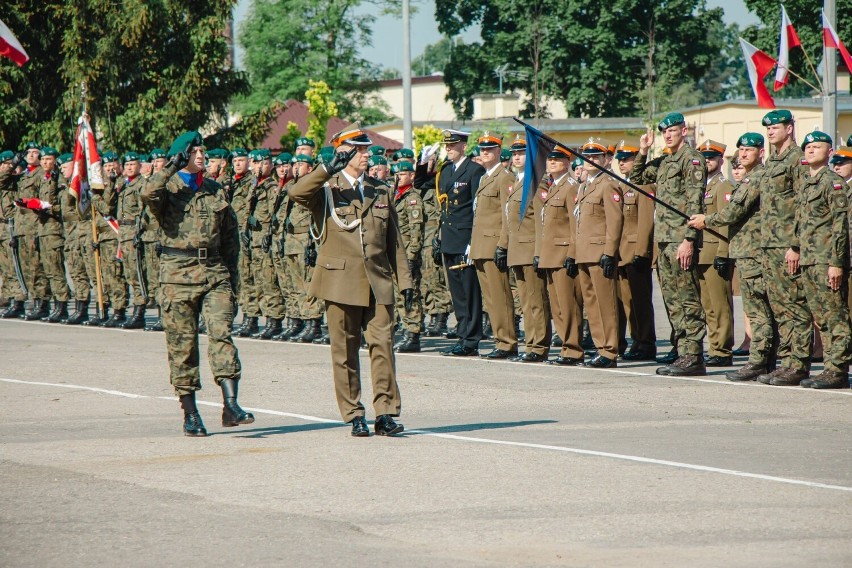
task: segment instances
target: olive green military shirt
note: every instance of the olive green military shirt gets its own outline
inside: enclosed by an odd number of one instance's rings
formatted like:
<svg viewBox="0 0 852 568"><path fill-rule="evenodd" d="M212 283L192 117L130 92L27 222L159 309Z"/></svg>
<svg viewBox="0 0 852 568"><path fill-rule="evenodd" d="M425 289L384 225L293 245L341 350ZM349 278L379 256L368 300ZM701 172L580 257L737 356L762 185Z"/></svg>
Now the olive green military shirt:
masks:
<svg viewBox="0 0 852 568"><path fill-rule="evenodd" d="M849 188L843 179L824 165L814 176L809 175L803 179L795 210L795 231L800 247L800 266L826 264L833 267L843 268L848 265L848 246L849 230L847 193Z"/></svg>
<svg viewBox="0 0 852 568"><path fill-rule="evenodd" d="M797 196L800 191L803 179L807 174L808 168L803 163L804 154L798 146L792 144L780 154L772 152L767 159L764 166L765 171L760 181L762 238L762 248L789 248L798 246L798 239L794 230Z"/></svg>
<svg viewBox="0 0 852 568"><path fill-rule="evenodd" d="M730 201L726 207L715 213L706 216L705 223L710 228L717 229L728 225L729 243L729 254L731 258L756 258L760 256L762 232L760 213L760 179L764 172L763 165L756 165L734 189Z"/></svg>
<svg viewBox="0 0 852 568"><path fill-rule="evenodd" d="M394 202L397 213L399 226L406 252L406 256L409 261L420 258L424 240L424 207L422 199L412 186L408 186L401 195L395 197Z"/></svg>

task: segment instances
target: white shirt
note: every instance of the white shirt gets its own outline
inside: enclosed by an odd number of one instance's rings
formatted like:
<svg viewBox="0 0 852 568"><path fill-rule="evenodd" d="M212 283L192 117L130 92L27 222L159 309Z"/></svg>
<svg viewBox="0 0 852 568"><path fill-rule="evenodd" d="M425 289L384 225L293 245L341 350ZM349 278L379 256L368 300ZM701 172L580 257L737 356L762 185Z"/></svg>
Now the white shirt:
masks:
<svg viewBox="0 0 852 568"><path fill-rule="evenodd" d="M362 202L364 199L363 186L363 182L364 174L362 173L358 178L354 178L347 173L346 170L342 170L341 174L342 173L351 186L359 192Z"/></svg>

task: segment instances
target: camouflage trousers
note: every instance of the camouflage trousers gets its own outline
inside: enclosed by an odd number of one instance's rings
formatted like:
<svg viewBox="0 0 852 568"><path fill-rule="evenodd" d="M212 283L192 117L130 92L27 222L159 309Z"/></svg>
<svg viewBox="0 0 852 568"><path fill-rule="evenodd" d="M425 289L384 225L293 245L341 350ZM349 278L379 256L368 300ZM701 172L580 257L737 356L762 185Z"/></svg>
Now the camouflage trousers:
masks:
<svg viewBox="0 0 852 568"><path fill-rule="evenodd" d="M824 347L824 368L829 371L848 373L850 356L852 356L852 330L848 308L848 289L845 277L839 290L834 291L828 286L827 265L819 264L801 267L803 288L808 307L821 334Z"/></svg>
<svg viewBox="0 0 852 568"><path fill-rule="evenodd" d="M97 302L98 271L94 251L92 247L92 241L90 237L80 239L78 249L84 260L87 277L94 291L94 297ZM101 275L101 293L104 303L110 303L109 292ZM103 256L101 256L101 262L103 263ZM103 269L100 274L103 275Z"/></svg>
<svg viewBox="0 0 852 568"><path fill-rule="evenodd" d="M67 280L65 269L64 246L64 239L58 235L48 235L39 237L40 258L45 275L49 281L54 300L60 302L66 302L70 300L70 291Z"/></svg>
<svg viewBox="0 0 852 568"><path fill-rule="evenodd" d="M154 298L158 305L160 304L159 297L160 282L159 281L159 256L157 252L158 243L145 241L144 246L145 270L147 290L150 298Z"/></svg>
<svg viewBox="0 0 852 568"><path fill-rule="evenodd" d="M741 293L744 313L748 316L752 330L749 359L749 363L760 366L771 364L772 347L775 333L775 323L766 290L766 286L760 261L754 258L737 258L736 263L740 278Z"/></svg>
<svg viewBox="0 0 852 568"><path fill-rule="evenodd" d="M133 240L123 240L120 244L123 255L123 274L126 285L129 290L129 303L136 307L146 305L148 299L141 295L140 281L140 275L137 266L137 257L139 250L133 244ZM143 261L142 266L143 271L141 278L145 278Z"/></svg>
<svg viewBox="0 0 852 568"><path fill-rule="evenodd" d="M430 315L452 312L452 303L442 266L436 266L432 258L432 249L431 245L424 247L421 254L422 260L422 277L420 285L420 289L422 300L423 311Z"/></svg>
<svg viewBox="0 0 852 568"><path fill-rule="evenodd" d="M781 366L794 369L809 369L812 331L812 317L808 309L801 277L801 270L793 275L788 274L785 259L786 248L768 248L763 250L762 265L768 299L778 328L779 339L778 344L778 361Z"/></svg>
<svg viewBox="0 0 852 568"><path fill-rule="evenodd" d="M678 355L701 355L703 351L703 344L706 334L705 316L701 301L695 260L690 270L682 270L678 262L677 255L678 243L660 243L657 264L662 294L672 324L674 337Z"/></svg>
<svg viewBox="0 0 852 568"><path fill-rule="evenodd" d="M170 373L170 380L178 396L189 394L201 389L199 366L200 362L198 328L199 316L203 317L207 327L208 349L208 362L217 385L226 379L240 380L241 364L238 353L231 336L231 330L235 314L233 293L229 281L223 281L215 284L162 284L160 289L162 320L164 326Z"/></svg>
<svg viewBox="0 0 852 568"><path fill-rule="evenodd" d="M43 269L40 258L40 244L37 236L31 235L22 235L18 237L18 248L21 267L25 283L32 299L48 299L51 295L49 281Z"/></svg>
<svg viewBox="0 0 852 568"><path fill-rule="evenodd" d="M101 271L102 275L102 283L104 288L108 293L111 300L111 305L114 310L123 310L127 308L128 302L128 292L123 272L125 268L122 261L117 259L118 243L117 238L99 242Z"/></svg>
<svg viewBox="0 0 852 568"><path fill-rule="evenodd" d="M295 254L286 254L287 287L290 291L290 296L292 303L292 313L288 307L288 314L292 317L305 320L322 318L323 306L320 301L309 293L309 288L315 267L306 266L304 252Z"/></svg>
<svg viewBox="0 0 852 568"><path fill-rule="evenodd" d="M74 238L65 240L64 251L68 271L68 275L71 281L73 289L74 299L78 301L88 301L90 297L90 283L86 268L86 264L81 249L81 241L87 242L86 239Z"/></svg>
<svg viewBox="0 0 852 568"><path fill-rule="evenodd" d="M414 304L411 310L406 310L405 305L404 298L400 290L395 285L395 306L405 330L414 333L422 333L422 323L423 317L422 298L420 292L420 287L421 283L419 278L413 278L415 295Z"/></svg>
<svg viewBox="0 0 852 568"><path fill-rule="evenodd" d="M289 287L288 278L286 267L286 256L276 252L271 255L276 279L283 302L283 312L284 316L293 317L291 308L292 302L292 292Z"/></svg>
<svg viewBox="0 0 852 568"><path fill-rule="evenodd" d="M249 317L256 317L260 315L260 308L258 302L258 298L251 266L250 254L241 247L239 254L239 292L238 303L244 314Z"/></svg>
<svg viewBox="0 0 852 568"><path fill-rule="evenodd" d="M263 252L261 248L254 248L252 256L258 260L254 261L259 265L254 275L259 301L261 313L268 318L283 319L285 315L285 302L276 270L272 252Z"/></svg>
<svg viewBox="0 0 852 568"><path fill-rule="evenodd" d="M2 285L0 285L0 297L5 299L12 298L18 301L24 301L26 300L17 278L13 262L13 251L10 245L10 240L8 236L0 237L0 278L2 278ZM4 225L0 224L0 229L7 235L7 229Z"/></svg>

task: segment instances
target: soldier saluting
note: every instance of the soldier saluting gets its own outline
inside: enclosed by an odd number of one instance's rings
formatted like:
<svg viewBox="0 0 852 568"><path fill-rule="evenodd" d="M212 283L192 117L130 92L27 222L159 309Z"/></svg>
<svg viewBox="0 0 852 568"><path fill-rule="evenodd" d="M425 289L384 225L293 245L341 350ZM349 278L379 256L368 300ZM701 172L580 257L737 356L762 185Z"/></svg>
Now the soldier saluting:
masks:
<svg viewBox="0 0 852 568"><path fill-rule="evenodd" d="M148 181L141 193L141 200L160 224L160 242L162 249L160 260L160 295L170 369L170 378L184 410L184 433L188 436L206 436L206 431L196 406L195 392L201 388L199 372L198 317L203 314L207 327L209 362L214 379L222 389L224 399L222 426L235 426L254 422L254 416L244 411L237 403L237 388L241 373L241 364L231 334L234 312L239 250L238 225L233 209L220 195L220 185L204 177L205 158L202 139L198 132L186 132L177 138L170 149L171 162Z"/></svg>

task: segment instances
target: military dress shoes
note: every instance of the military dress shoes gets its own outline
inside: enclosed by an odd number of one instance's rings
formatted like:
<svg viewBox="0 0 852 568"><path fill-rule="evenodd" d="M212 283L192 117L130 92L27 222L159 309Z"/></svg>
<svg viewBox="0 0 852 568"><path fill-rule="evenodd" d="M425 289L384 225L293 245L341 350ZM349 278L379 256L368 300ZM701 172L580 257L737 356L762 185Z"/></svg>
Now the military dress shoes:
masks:
<svg viewBox="0 0 852 568"><path fill-rule="evenodd" d="M375 419L374 430L376 435L381 436L393 436L401 433L405 430L403 424L396 423L390 415L380 415Z"/></svg>
<svg viewBox="0 0 852 568"><path fill-rule="evenodd" d="M800 386L818 389L832 389L849 388L850 384L848 378L848 373L835 371L824 370L821 374L801 382Z"/></svg>
<svg viewBox="0 0 852 568"><path fill-rule="evenodd" d="M479 354L478 349L473 348L465 346L462 344L457 344L452 347L448 349L441 351L441 354L446 356L461 357L475 356Z"/></svg>
<svg viewBox="0 0 852 568"><path fill-rule="evenodd" d="M664 376L702 376L706 375L706 367L703 355L683 355L669 365L657 369L656 374Z"/></svg>
<svg viewBox="0 0 852 568"><path fill-rule="evenodd" d="M552 365L569 366L583 366L584 358L577 358L557 356L555 359L547 361L547 363Z"/></svg>
<svg viewBox="0 0 852 568"><path fill-rule="evenodd" d="M563 341L561 337L556 333L554 333L552 337L551 346L556 347L562 347L563 345Z"/></svg>
<svg viewBox="0 0 852 568"><path fill-rule="evenodd" d="M714 355L707 358L706 363L706 367L727 367L732 365L733 361L732 356L718 356Z"/></svg>
<svg viewBox="0 0 852 568"><path fill-rule="evenodd" d="M622 357L626 361L654 361L656 358L656 352L636 348L638 349L633 350L633 349L627 351Z"/></svg>
<svg viewBox="0 0 852 568"><path fill-rule="evenodd" d="M369 437L370 433L367 423L364 417L360 416L353 419L351 422L352 425L351 436L356 437Z"/></svg>
<svg viewBox="0 0 852 568"><path fill-rule="evenodd" d="M207 436L207 432L205 428L199 413L196 411L185 414L185 418L183 427L185 436L194 437L203 437Z"/></svg>
<svg viewBox="0 0 852 568"><path fill-rule="evenodd" d="M547 356L543 354L540 354L532 352L528 352L509 359L513 362L532 363L538 363L547 361Z"/></svg>
<svg viewBox="0 0 852 568"><path fill-rule="evenodd" d="M584 365L588 367L601 368L613 368L617 367L617 362L615 359L611 359L605 356L598 354L589 361L589 362Z"/></svg>
<svg viewBox="0 0 852 568"><path fill-rule="evenodd" d="M756 380L758 376L768 373L768 371L765 365L746 363L744 366L737 370L726 374L726 378L731 381L737 382L752 381Z"/></svg>
<svg viewBox="0 0 852 568"><path fill-rule="evenodd" d="M481 355L481 358L492 360L509 359L517 356L518 354L517 350L512 351L495 348L490 352L484 355Z"/></svg>

